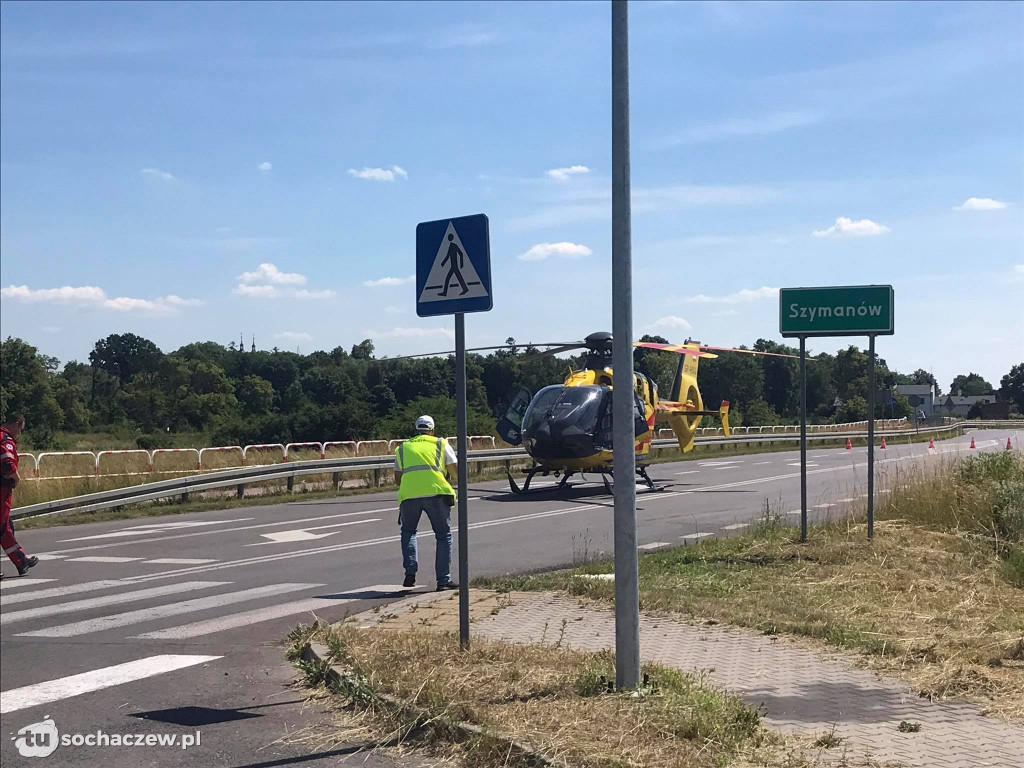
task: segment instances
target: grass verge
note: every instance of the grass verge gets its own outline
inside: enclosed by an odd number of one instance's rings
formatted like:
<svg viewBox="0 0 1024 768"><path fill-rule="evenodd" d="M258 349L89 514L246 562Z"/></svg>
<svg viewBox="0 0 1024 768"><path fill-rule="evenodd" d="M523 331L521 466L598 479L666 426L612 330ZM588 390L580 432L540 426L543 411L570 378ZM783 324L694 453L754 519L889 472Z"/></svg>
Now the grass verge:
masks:
<svg viewBox="0 0 1024 768"><path fill-rule="evenodd" d="M812 527L808 544L799 543L793 529L770 513L745 536L700 540L696 545L642 556L639 563L641 609L676 614L691 620L728 623L772 634L799 636L858 654L860 662L882 674L906 680L924 695L936 698L959 697L980 702L989 713L1016 723L1024 722L1024 460L1012 452L982 455L961 463L946 460L936 465L902 467L891 478L891 492L876 513L875 539L869 543L861 516ZM568 571L478 581L479 585L498 590L565 590L582 598L612 601L615 587L610 581L576 578L576 574L611 572L611 564L602 561Z"/></svg>
<svg viewBox="0 0 1024 768"><path fill-rule="evenodd" d="M426 744L438 755L483 768L523 765L585 766L595 768L693 766L788 766L794 768L818 764L804 752L816 750L812 739L804 745L761 727L759 713L702 678L651 664L644 667L645 683L638 693L620 693L609 688L615 672L613 655L476 639L470 652L460 652L455 635L320 625L293 630L290 654L310 686L323 684L331 664L344 668L345 680L335 691L373 724L380 741ZM300 662L301 648L313 637L330 649L327 659ZM475 734L461 727L462 722L475 726ZM526 748L525 753L513 749L511 742Z"/></svg>

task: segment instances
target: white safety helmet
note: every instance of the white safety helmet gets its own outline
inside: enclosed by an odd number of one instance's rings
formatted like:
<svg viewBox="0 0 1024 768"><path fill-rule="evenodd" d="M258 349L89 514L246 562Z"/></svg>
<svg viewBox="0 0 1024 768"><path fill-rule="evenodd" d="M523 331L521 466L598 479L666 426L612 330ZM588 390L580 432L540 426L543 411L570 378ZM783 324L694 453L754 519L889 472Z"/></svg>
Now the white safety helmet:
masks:
<svg viewBox="0 0 1024 768"><path fill-rule="evenodd" d="M420 432L428 432L434 430L435 426L435 423L432 417L428 415L423 415L416 419L415 426L416 430Z"/></svg>

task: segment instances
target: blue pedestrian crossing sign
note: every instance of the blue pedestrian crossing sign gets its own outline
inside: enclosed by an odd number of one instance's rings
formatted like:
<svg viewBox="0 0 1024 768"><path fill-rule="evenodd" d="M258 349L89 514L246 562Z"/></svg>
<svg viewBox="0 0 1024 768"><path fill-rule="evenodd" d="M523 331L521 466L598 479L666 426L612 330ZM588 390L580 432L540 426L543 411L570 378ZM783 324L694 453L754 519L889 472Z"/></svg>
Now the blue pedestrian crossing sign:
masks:
<svg viewBox="0 0 1024 768"><path fill-rule="evenodd" d="M485 213L469 216L419 223L416 229L416 274L417 316L424 317L460 313L489 311L492 307L492 299L488 219Z"/></svg>

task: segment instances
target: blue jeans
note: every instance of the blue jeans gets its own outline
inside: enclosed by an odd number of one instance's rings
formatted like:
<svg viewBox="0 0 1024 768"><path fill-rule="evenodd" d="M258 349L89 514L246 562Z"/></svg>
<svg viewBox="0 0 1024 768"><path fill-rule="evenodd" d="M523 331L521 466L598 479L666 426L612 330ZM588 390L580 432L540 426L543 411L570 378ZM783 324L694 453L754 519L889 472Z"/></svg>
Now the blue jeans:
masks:
<svg viewBox="0 0 1024 768"><path fill-rule="evenodd" d="M450 509L444 496L433 496L405 500L400 504L399 517L401 528L401 544L403 559L403 566L407 575L415 575L418 569L417 550L417 528L422 512L426 513L434 533L436 541L435 564L436 583L443 585L450 582L452 539L450 524Z"/></svg>

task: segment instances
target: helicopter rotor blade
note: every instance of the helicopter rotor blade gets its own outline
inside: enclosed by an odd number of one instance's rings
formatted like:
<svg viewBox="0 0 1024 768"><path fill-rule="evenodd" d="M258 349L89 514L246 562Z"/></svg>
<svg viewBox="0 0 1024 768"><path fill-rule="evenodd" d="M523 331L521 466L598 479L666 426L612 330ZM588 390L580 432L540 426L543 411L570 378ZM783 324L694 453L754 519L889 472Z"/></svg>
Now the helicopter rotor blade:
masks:
<svg viewBox="0 0 1024 768"><path fill-rule="evenodd" d="M525 356L519 362L526 363L554 356L561 353L577 349L586 348L587 344L580 342L569 344L565 344L546 351Z"/></svg>
<svg viewBox="0 0 1024 768"><path fill-rule="evenodd" d="M381 358L380 361L387 360L391 361L440 356L444 356L455 354L456 350L445 351L385 358ZM505 343L504 345L469 348L465 352L497 351L504 350L511 351L512 346ZM536 344L531 343L521 344L518 343L513 346L518 348L535 347L540 347L567 346L566 343L558 343Z"/></svg>
<svg viewBox="0 0 1024 768"><path fill-rule="evenodd" d="M768 356L786 358L798 360L800 356L781 353L776 353L753 350L732 348L706 345L700 345L701 350L709 350L734 352L764 356Z"/></svg>

